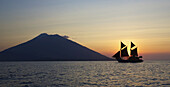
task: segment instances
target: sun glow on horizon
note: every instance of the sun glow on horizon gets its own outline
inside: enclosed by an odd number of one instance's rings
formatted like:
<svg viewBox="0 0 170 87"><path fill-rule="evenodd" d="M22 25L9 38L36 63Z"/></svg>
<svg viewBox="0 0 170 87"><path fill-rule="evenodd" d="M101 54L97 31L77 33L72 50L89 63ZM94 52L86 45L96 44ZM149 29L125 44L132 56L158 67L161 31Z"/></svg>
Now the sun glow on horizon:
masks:
<svg viewBox="0 0 170 87"><path fill-rule="evenodd" d="M158 1L152 0L147 1L147 0L136 1L132 0L128 1L124 0L125 1L119 0L106 0L108 1L100 0L95 0L91 1L89 0L81 1L73 0L69 1L61 0L48 0L50 1L42 0L43 1L35 0L20 0L22 1L14 0L9 1L7 0L0 0L0 24L1 28L0 37L0 51L29 40L40 34L41 32L65 35L69 35L70 39L102 54L106 55L110 57L120 49L120 40L128 46L128 50L130 50L129 45L130 47L130 41L133 41L138 48L138 54L166 53L170 53L170 24L169 26L170 20L170 9L169 0Z"/></svg>

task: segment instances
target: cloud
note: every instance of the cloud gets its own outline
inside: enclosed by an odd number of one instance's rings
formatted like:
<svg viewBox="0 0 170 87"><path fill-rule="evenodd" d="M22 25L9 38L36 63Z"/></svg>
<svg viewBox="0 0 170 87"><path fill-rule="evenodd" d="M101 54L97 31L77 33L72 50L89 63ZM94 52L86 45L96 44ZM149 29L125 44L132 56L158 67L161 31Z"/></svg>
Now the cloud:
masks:
<svg viewBox="0 0 170 87"><path fill-rule="evenodd" d="M68 39L70 37L66 35L65 35L61 37Z"/></svg>

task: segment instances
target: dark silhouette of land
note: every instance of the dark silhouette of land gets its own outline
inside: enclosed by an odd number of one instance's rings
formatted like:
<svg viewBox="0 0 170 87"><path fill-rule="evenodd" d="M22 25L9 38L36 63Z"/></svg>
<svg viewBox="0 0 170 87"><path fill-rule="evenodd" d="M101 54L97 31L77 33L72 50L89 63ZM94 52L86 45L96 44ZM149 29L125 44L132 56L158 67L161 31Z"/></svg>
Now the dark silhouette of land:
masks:
<svg viewBox="0 0 170 87"><path fill-rule="evenodd" d="M83 46L64 37L60 36L56 34L57 35L49 35L45 33L43 33L29 41L26 42L13 47L7 49L1 52L0 53L0 61L106 61L115 60L110 58L109 58Z"/></svg>

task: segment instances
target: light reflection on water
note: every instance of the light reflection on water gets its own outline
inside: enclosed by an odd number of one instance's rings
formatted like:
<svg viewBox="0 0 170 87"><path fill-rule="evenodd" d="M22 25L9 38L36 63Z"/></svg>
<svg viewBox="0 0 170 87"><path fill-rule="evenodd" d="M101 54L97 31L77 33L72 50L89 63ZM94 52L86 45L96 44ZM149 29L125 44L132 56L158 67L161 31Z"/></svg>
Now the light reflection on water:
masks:
<svg viewBox="0 0 170 87"><path fill-rule="evenodd" d="M142 63L117 63L117 61L65 61L51 62L47 61L49 62L0 62L0 86L5 87L47 87L70 86L74 87L77 86L77 87L84 86L88 87L94 86L92 87L99 86L140 86L166 86L164 87L170 86L170 61L146 61Z"/></svg>

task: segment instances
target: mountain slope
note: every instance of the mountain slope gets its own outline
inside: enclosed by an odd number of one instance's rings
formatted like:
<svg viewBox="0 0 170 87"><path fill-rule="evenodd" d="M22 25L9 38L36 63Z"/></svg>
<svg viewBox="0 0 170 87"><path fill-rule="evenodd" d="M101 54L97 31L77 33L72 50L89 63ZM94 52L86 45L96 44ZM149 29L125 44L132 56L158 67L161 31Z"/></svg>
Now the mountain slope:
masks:
<svg viewBox="0 0 170 87"><path fill-rule="evenodd" d="M89 49L83 46L78 44L79 43L74 42L56 34L57 35L49 35L45 33L43 33L33 39L29 41L18 45L5 50L1 52L0 53L0 61L41 61L45 60L49 61L53 60L58 61L102 61L113 60L96 52Z"/></svg>

